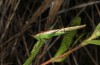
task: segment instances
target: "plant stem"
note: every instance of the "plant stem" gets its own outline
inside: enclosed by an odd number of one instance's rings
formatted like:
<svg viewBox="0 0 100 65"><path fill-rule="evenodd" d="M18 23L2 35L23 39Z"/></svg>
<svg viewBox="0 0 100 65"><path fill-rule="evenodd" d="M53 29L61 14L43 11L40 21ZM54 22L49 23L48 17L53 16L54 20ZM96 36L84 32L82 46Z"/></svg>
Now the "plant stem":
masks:
<svg viewBox="0 0 100 65"><path fill-rule="evenodd" d="M46 65L53 62L54 60L65 57L66 56L79 49L85 45L80 44L79 45L72 49L61 55L57 57L51 59L41 64L42 65Z"/></svg>

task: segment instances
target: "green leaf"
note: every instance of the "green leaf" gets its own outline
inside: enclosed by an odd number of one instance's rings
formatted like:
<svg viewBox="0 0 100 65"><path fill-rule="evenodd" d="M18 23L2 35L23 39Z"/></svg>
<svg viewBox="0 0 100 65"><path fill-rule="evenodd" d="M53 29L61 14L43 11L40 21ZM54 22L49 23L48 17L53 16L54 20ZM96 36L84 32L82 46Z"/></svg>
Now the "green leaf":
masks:
<svg viewBox="0 0 100 65"><path fill-rule="evenodd" d="M95 29L93 33L89 39L89 40L97 38L100 36L100 22Z"/></svg>
<svg viewBox="0 0 100 65"><path fill-rule="evenodd" d="M57 51L57 52L54 57L60 56L62 54L67 51L73 41L73 39L77 32L77 30L72 30L74 31L68 31L65 35L59 48ZM74 18L71 22L71 25L69 26L73 26L80 25L81 22L81 18L79 17ZM63 58L58 59L52 62L61 62L67 57L63 57Z"/></svg>
<svg viewBox="0 0 100 65"><path fill-rule="evenodd" d="M30 65L39 51L42 46L43 46L44 42L40 41L39 41L36 43L35 44L31 52L29 57L23 65Z"/></svg>
<svg viewBox="0 0 100 65"><path fill-rule="evenodd" d="M100 45L100 40L92 40L88 41L85 41L85 43L97 45Z"/></svg>
<svg viewBox="0 0 100 65"><path fill-rule="evenodd" d="M88 39L84 40L82 44L84 46L84 45L88 45L88 43L93 41L93 42L96 42L94 44L98 44L99 41L96 40L93 40L93 39L96 39L96 38L100 37L100 23L96 27L93 33ZM92 45L93 43L91 43ZM92 41L91 40L92 40Z"/></svg>

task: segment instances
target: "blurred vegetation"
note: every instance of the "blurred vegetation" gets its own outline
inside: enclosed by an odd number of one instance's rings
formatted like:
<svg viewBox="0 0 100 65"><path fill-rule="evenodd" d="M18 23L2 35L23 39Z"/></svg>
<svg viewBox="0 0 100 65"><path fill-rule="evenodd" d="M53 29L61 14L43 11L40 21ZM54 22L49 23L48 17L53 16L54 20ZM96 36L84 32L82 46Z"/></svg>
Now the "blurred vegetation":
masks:
<svg viewBox="0 0 100 65"><path fill-rule="evenodd" d="M74 40L75 41L80 35L84 34L78 42L77 44L81 43L84 39L88 38L93 32L96 26L100 21L100 1L98 0L0 0L0 64L3 65L22 65L28 57L30 52L37 40L32 37L31 35L34 35L42 31L44 31L52 29L67 27L69 24L70 26L70 21L74 18L78 16L80 16L82 20L81 24L86 24L87 26L83 29L77 31L79 32L75 35ZM67 59L62 62L58 63L53 63L49 65L100 65L100 56L99 58L100 51L99 53L100 48L99 46L93 45L88 45L90 46L86 46L74 52L70 55L69 55ZM37 55L35 59L32 63L34 65L39 65L49 59L54 56L58 49L61 43L62 38L63 40L63 35L59 37L55 37L49 40L48 44L45 44ZM69 47L69 49L71 48L73 47ZM98 37L97 39L99 39Z"/></svg>

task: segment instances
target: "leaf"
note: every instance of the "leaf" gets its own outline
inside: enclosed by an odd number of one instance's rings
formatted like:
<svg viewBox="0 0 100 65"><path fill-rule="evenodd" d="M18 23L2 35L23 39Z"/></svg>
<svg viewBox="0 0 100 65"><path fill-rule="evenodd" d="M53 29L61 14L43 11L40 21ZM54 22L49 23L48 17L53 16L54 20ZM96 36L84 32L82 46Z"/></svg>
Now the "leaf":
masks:
<svg viewBox="0 0 100 65"><path fill-rule="evenodd" d="M89 39L89 40L97 38L100 36L100 22L96 27L93 33Z"/></svg>
<svg viewBox="0 0 100 65"><path fill-rule="evenodd" d="M30 65L39 51L43 45L45 43L41 41L39 41L36 43L35 44L31 52L29 57L23 65Z"/></svg>
<svg viewBox="0 0 100 65"><path fill-rule="evenodd" d="M60 56L62 54L67 51L71 44L75 35L76 35L77 31L78 30L74 30L72 31L68 31L65 35L59 48L57 51L57 52L54 57ZM78 17L74 18L71 22L71 25L69 26L73 26L80 25L81 19L80 17ZM59 59L58 59L52 62L59 62L63 61L66 57L64 57Z"/></svg>
<svg viewBox="0 0 100 65"><path fill-rule="evenodd" d="M97 45L100 45L100 40L92 40L88 41L85 41L85 43Z"/></svg>
<svg viewBox="0 0 100 65"><path fill-rule="evenodd" d="M96 27L92 35L87 39L83 41L82 45L85 46L83 45L88 45L88 43L86 42L88 42L99 37L100 37L100 22ZM93 42L94 42L94 41L93 40Z"/></svg>

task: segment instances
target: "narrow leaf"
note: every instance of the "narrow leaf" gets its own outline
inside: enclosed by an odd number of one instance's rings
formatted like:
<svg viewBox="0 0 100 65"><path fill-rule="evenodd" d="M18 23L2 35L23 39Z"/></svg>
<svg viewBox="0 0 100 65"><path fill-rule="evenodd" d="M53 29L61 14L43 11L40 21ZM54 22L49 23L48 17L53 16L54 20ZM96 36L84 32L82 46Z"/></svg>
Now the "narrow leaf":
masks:
<svg viewBox="0 0 100 65"><path fill-rule="evenodd" d="M97 45L100 45L100 40L89 40L91 41L86 41L85 43Z"/></svg>
<svg viewBox="0 0 100 65"><path fill-rule="evenodd" d="M89 39L89 40L94 39L100 36L100 22L95 29L93 33Z"/></svg>
<svg viewBox="0 0 100 65"><path fill-rule="evenodd" d="M57 51L57 52L54 57L60 56L62 54L67 51L73 41L73 39L77 32L77 30L72 30L74 31L68 31L65 35L59 48ZM73 26L80 25L81 19L80 17L78 17L74 18L71 22L71 25L69 26ZM63 61L66 57L62 58L61 58L54 61L52 62L59 62Z"/></svg>

